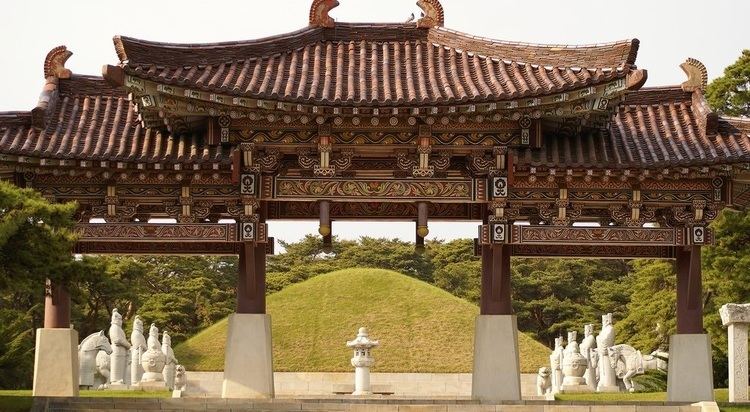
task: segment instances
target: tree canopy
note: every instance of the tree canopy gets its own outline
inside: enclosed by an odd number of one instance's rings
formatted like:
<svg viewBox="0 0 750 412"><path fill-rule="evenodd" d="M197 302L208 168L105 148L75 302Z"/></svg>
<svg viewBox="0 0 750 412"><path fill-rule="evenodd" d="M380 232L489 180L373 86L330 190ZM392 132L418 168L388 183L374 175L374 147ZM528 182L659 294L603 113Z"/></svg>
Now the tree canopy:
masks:
<svg viewBox="0 0 750 412"><path fill-rule="evenodd" d="M747 49L742 51L741 55L736 62L726 68L723 76L717 78L708 85L706 96L708 101L712 108L727 116L750 116L750 50Z"/></svg>

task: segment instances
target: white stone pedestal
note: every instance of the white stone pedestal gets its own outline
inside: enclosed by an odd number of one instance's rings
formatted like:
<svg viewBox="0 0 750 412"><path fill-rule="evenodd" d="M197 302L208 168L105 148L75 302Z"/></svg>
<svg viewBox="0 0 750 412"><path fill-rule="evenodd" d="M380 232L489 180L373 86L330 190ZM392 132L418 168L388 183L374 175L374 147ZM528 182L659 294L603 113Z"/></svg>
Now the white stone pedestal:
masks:
<svg viewBox="0 0 750 412"><path fill-rule="evenodd" d="M222 398L273 398L274 391L272 356L271 317L266 314L230 314L229 321L225 357L224 377L222 391Z"/></svg>
<svg viewBox="0 0 750 412"><path fill-rule="evenodd" d="M76 330L65 328L41 328L36 330L35 360L34 367L33 396L66 397L75 397L79 395L79 365L77 348L78 344L78 335Z"/></svg>
<svg viewBox="0 0 750 412"><path fill-rule="evenodd" d="M714 401L713 388L713 376L710 339L707 334L678 334L670 336L668 371L668 402L689 402Z"/></svg>
<svg viewBox="0 0 750 412"><path fill-rule="evenodd" d="M748 323L733 323L728 326L728 356L729 378L729 402L744 402L748 401Z"/></svg>
<svg viewBox="0 0 750 412"><path fill-rule="evenodd" d="M472 398L487 402L493 402L521 400L521 394L517 322L515 315L480 315L476 319L475 326L474 357L472 383Z"/></svg>

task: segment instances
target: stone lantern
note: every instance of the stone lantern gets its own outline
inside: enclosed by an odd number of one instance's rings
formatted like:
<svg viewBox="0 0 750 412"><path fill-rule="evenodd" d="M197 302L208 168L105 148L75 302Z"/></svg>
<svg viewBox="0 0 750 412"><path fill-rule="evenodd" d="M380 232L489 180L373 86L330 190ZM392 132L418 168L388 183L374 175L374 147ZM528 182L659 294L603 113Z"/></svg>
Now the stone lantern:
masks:
<svg viewBox="0 0 750 412"><path fill-rule="evenodd" d="M347 347L353 348L354 352L351 363L355 368L355 390L351 395L372 395L370 383L370 368L374 363L374 359L371 354L371 350L379 345L378 341L369 339L368 330L364 327L360 327L357 336L354 340L347 342Z"/></svg>

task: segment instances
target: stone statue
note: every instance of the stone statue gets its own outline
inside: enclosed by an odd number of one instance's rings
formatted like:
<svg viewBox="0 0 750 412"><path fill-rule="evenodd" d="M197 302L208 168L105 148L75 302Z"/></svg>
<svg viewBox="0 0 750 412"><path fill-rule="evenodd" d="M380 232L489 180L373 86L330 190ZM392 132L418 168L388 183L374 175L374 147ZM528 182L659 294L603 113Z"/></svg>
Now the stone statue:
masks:
<svg viewBox="0 0 750 412"><path fill-rule="evenodd" d="M88 389L98 389L100 385L108 383L110 375L108 361L105 369L97 361L101 352L108 356L113 352L109 341L105 335L103 330L99 332L92 334L85 338L78 346L79 372L79 386Z"/></svg>
<svg viewBox="0 0 750 412"><path fill-rule="evenodd" d="M588 363L586 359L580 352L579 346L577 342L577 331L568 332L568 344L564 351L562 367L563 375L563 387L584 385L585 383L584 375L588 366Z"/></svg>
<svg viewBox="0 0 750 412"><path fill-rule="evenodd" d="M540 367L538 373L536 382L537 384L537 395L544 396L552 393L551 371L549 367Z"/></svg>
<svg viewBox="0 0 750 412"><path fill-rule="evenodd" d="M111 362L111 374L110 379L112 384L125 384L126 380L126 371L128 352L131 345L127 341L124 330L122 328L122 317L116 308L112 311L111 325L109 329L109 337L112 345Z"/></svg>
<svg viewBox="0 0 750 412"><path fill-rule="evenodd" d="M580 352L586 359L588 364L584 378L586 384L592 392L596 390L597 379L596 372L598 357L596 351L596 340L593 334L594 332L594 324L588 324L584 326L584 338L579 346Z"/></svg>
<svg viewBox="0 0 750 412"><path fill-rule="evenodd" d="M141 383L146 382L159 382L163 381L162 373L166 362L166 358L161 348L158 337L158 329L155 324L151 324L147 344L148 349L141 357L141 364L144 370L144 373L141 378Z"/></svg>
<svg viewBox="0 0 750 412"><path fill-rule="evenodd" d="M163 370L163 375L166 387L170 390L173 390L175 385L175 375L177 362L171 344L171 338L166 331L163 334L162 345L161 349L165 356L165 366Z"/></svg>
<svg viewBox="0 0 750 412"><path fill-rule="evenodd" d="M620 344L607 348L609 365L616 371L616 376L623 381L626 390L633 393L635 389L632 381L632 377L639 374L643 374L646 369L657 369L659 363L655 361L645 363L641 352L628 345Z"/></svg>
<svg viewBox="0 0 750 412"><path fill-rule="evenodd" d="M174 390L184 392L187 387L187 382L186 371L183 365L176 365L175 369Z"/></svg>
<svg viewBox="0 0 750 412"><path fill-rule="evenodd" d="M559 393L562 387L563 377L562 369L563 357L563 348L562 344L563 338L559 337L555 339L555 347L553 351L550 356L550 361L552 377L552 393Z"/></svg>
<svg viewBox="0 0 750 412"><path fill-rule="evenodd" d="M141 362L141 357L147 350L147 344L146 339L143 334L143 323L140 317L136 314L133 324L133 330L131 334L131 367L130 369L131 383L135 384L140 381L144 371Z"/></svg>
<svg viewBox="0 0 750 412"><path fill-rule="evenodd" d="M597 347L597 352L599 359L598 365L599 367L599 381L597 387L597 392L615 392L619 391L615 370L611 363L612 362L602 361L609 358L608 348L614 346L615 334L612 318L612 314L609 313L602 316L602 329L596 339Z"/></svg>
<svg viewBox="0 0 750 412"><path fill-rule="evenodd" d="M103 390L109 388L111 363L110 365L111 358L110 354L103 350L100 350L96 356L96 371L94 375L94 388L98 390Z"/></svg>

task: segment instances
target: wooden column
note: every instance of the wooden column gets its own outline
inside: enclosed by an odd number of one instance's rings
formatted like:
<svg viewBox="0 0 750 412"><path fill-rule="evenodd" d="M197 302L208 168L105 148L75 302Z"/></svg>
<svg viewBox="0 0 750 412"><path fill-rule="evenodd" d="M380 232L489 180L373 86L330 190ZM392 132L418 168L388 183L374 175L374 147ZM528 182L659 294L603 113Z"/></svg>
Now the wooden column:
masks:
<svg viewBox="0 0 750 412"><path fill-rule="evenodd" d="M237 291L237 302L236 313L244 313L261 314L265 313L265 249L264 245L256 245L252 242L243 242L241 248L239 256L239 267Z"/></svg>
<svg viewBox="0 0 750 412"><path fill-rule="evenodd" d="M71 308L71 301L69 292L65 286L59 283L48 280L45 287L45 303L44 328L70 328Z"/></svg>
<svg viewBox="0 0 750 412"><path fill-rule="evenodd" d="M510 266L511 250L510 245L498 244L482 246L482 272L480 306L480 314L485 315L512 315L511 294L511 286L510 282L511 278Z"/></svg>
<svg viewBox="0 0 750 412"><path fill-rule="evenodd" d="M677 334L703 334L702 286L701 279L701 246L688 246L686 247L676 247L675 253L676 259L677 285Z"/></svg>

